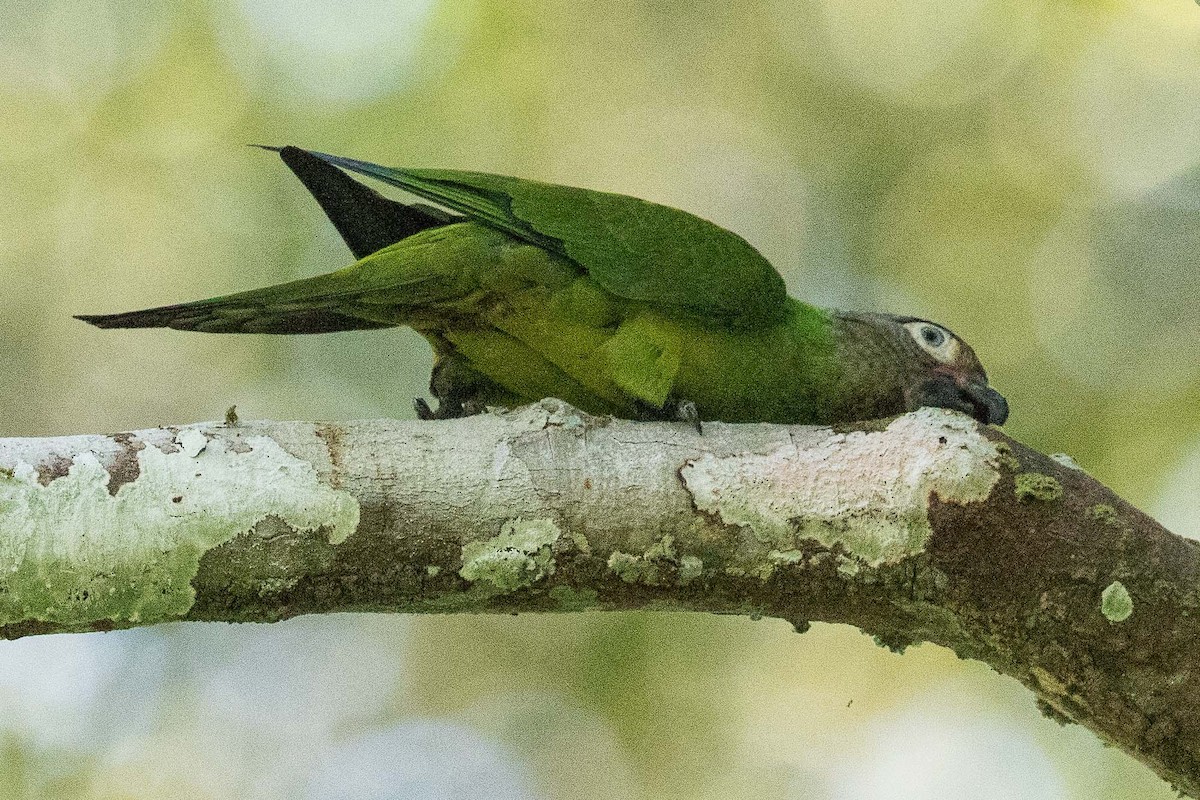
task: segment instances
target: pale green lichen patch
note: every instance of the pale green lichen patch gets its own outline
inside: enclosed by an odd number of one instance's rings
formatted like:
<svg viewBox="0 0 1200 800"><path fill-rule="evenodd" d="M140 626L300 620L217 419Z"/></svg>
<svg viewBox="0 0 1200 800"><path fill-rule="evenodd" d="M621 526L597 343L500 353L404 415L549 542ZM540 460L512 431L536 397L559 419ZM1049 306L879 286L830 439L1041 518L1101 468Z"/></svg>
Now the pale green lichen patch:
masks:
<svg viewBox="0 0 1200 800"><path fill-rule="evenodd" d="M328 530L330 543L339 543L357 528L360 506L352 496L323 484L311 464L293 457L267 436L247 439L245 452L232 452L219 440L209 441L197 430L205 445L197 451L192 437L190 447L169 454L150 446L137 452L138 477L109 494L109 475L95 455L87 451L75 456L67 473L42 487L35 466L21 462L10 478L0 480L0 625L34 619L57 623L68 629L101 620L144 622L168 620L185 615L195 600L191 583L203 553L249 531L270 516L299 531Z"/></svg>
<svg viewBox="0 0 1200 800"><path fill-rule="evenodd" d="M294 588L299 582L300 578L298 576L287 578L277 577L260 579L258 583L258 593L260 597L268 597Z"/></svg>
<svg viewBox="0 0 1200 800"><path fill-rule="evenodd" d="M979 433L977 425L965 415L929 408L901 416L879 432L829 433L827 440L801 448L788 443L767 454L748 453L725 457L708 454L687 463L679 472L698 510L718 514L725 523L746 527L756 539L782 552L795 549L801 540L814 539L829 547L838 544L870 566L893 562L921 551L932 532L928 518L929 499L935 495L945 502L964 504L986 500L999 479L997 446Z"/></svg>
<svg viewBox="0 0 1200 800"><path fill-rule="evenodd" d="M1075 471L1086 472L1083 468L1073 457L1066 453L1055 453L1048 456L1053 460L1067 468Z"/></svg>
<svg viewBox="0 0 1200 800"><path fill-rule="evenodd" d="M793 549L787 550L771 550L767 555L767 563L751 565L751 571L764 581L768 580L774 573L777 567L789 565L801 564L805 558L802 551ZM741 574L748 574L743 569Z"/></svg>
<svg viewBox="0 0 1200 800"><path fill-rule="evenodd" d="M641 583L651 585L657 584L659 580L659 573L656 565L640 556L615 550L610 556L607 562L608 568L616 574L619 578L627 583Z"/></svg>
<svg viewBox="0 0 1200 800"><path fill-rule="evenodd" d="M591 547L589 541L582 532L573 531L569 533L571 541L579 552L585 555L591 555Z"/></svg>
<svg viewBox="0 0 1200 800"><path fill-rule="evenodd" d="M666 535L646 549L643 557L648 561L666 560L673 561L676 559L676 551L674 545L674 537L671 535Z"/></svg>
<svg viewBox="0 0 1200 800"><path fill-rule="evenodd" d="M856 559L839 556L837 568L837 572L845 578L851 578L857 575L860 568L860 564Z"/></svg>
<svg viewBox="0 0 1200 800"><path fill-rule="evenodd" d="M1121 523L1118 514L1115 508L1108 504L1096 504L1088 508L1086 514L1090 519L1108 526L1117 526Z"/></svg>
<svg viewBox="0 0 1200 800"><path fill-rule="evenodd" d="M1013 455L1011 446L1006 442L995 442L995 447L998 454L997 462L999 466L1003 467L1015 472L1020 469L1020 461Z"/></svg>
<svg viewBox="0 0 1200 800"><path fill-rule="evenodd" d="M689 555L681 558L679 564L678 583L681 585L687 585L701 576L703 572L703 560L698 557Z"/></svg>
<svg viewBox="0 0 1200 800"><path fill-rule="evenodd" d="M781 565L786 564L795 564L804 561L804 555L803 551L795 549L788 550L773 550L768 553L768 558L772 563Z"/></svg>
<svg viewBox="0 0 1200 800"><path fill-rule="evenodd" d="M469 581L486 581L502 592L511 592L531 585L555 571L553 548L561 535L561 531L552 519L523 520L519 518L505 523L498 535L485 541L469 542L462 547L462 567L459 572L460 576Z"/></svg>
<svg viewBox="0 0 1200 800"><path fill-rule="evenodd" d="M1133 612L1133 601L1126 587L1120 581L1114 581L1104 589L1101 595L1101 610L1104 616L1112 623L1119 623L1129 618Z"/></svg>
<svg viewBox="0 0 1200 800"><path fill-rule="evenodd" d="M703 568L703 560L694 556L679 557L676 549L674 536L668 534L652 544L640 556L615 550L607 561L608 568L626 583L641 583L647 585L660 585L670 579L671 572L675 573L674 579L682 586L699 576Z"/></svg>
<svg viewBox="0 0 1200 800"><path fill-rule="evenodd" d="M1030 502L1034 501L1049 502L1061 499L1064 490L1058 480L1051 476L1034 472L1024 472L1015 476L1015 495L1020 502Z"/></svg>

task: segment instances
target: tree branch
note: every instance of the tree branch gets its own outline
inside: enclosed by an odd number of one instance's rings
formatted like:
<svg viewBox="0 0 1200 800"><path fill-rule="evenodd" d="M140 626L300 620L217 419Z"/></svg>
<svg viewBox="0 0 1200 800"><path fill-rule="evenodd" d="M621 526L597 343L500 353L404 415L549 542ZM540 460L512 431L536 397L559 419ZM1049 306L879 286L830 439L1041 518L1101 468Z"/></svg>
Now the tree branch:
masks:
<svg viewBox="0 0 1200 800"><path fill-rule="evenodd" d="M201 424L102 436L0 440L0 636L111 629L175 620L272 621L300 614L341 611L486 612L666 609L781 616L803 631L811 620L850 623L897 649L918 641L933 641L1023 682L1050 716L1080 723L1144 762L1181 791L1200 797L1200 561L1197 543L1171 534L1074 466L1043 456L961 415L933 409L844 429L708 423L701 437L684 424L627 422L589 417L553 399L517 410L446 422L400 422Z"/></svg>

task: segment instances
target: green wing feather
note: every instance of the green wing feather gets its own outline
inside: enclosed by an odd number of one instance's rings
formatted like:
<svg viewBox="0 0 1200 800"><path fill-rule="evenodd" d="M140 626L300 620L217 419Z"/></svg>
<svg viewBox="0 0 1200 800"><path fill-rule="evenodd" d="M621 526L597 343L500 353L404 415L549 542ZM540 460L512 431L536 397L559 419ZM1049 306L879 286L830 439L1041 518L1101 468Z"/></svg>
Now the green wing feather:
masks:
<svg viewBox="0 0 1200 800"><path fill-rule="evenodd" d="M683 307L702 315L715 315L730 323L751 327L776 323L786 312L786 291L781 277L769 262L740 236L687 212L632 197L484 173L447 170L390 168L352 159L311 151L312 155L334 165L398 187L578 263L603 288L624 299Z"/></svg>

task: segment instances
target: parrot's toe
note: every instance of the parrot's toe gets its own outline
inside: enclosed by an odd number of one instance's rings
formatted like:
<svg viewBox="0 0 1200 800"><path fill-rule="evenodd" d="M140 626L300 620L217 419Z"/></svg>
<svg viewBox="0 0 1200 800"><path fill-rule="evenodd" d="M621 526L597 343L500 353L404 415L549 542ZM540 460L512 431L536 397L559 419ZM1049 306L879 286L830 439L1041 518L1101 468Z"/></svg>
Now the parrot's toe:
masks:
<svg viewBox="0 0 1200 800"><path fill-rule="evenodd" d="M419 420L429 420L436 419L436 414L431 408L426 400L420 397L415 397L412 402L413 408Z"/></svg>
<svg viewBox="0 0 1200 800"><path fill-rule="evenodd" d="M687 423L692 426L698 435L703 435L702 424L696 404L692 401L688 400L677 401L673 404L672 413L673 418L678 421Z"/></svg>

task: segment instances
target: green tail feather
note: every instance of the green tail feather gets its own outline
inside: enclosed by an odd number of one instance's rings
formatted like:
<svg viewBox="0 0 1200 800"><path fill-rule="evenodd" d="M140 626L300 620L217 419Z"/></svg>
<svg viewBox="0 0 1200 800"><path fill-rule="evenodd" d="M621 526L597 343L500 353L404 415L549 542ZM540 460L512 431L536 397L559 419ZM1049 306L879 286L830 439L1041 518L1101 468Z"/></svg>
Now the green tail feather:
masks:
<svg viewBox="0 0 1200 800"><path fill-rule="evenodd" d="M473 224L459 223L425 230L376 252L350 266L334 272L259 289L192 302L110 315L81 315L76 318L102 328L170 328L197 332L228 333L306 334L381 328L410 323L412 313L435 312L438 308L478 293L479 285L473 268L495 262L504 236Z"/></svg>
<svg viewBox="0 0 1200 800"><path fill-rule="evenodd" d="M310 334L392 327L385 323L375 322L344 314L328 308L278 307L202 301L198 303L179 304L131 312L106 315L78 315L74 317L100 328L168 328L187 331L214 333Z"/></svg>

